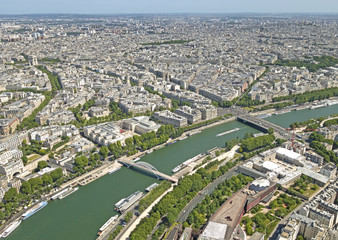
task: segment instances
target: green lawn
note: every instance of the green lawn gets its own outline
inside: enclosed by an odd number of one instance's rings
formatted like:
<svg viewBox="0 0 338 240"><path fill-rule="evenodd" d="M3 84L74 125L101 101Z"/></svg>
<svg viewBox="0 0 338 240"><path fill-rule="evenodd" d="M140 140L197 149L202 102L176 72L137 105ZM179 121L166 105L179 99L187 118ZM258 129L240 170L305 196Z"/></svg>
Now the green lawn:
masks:
<svg viewBox="0 0 338 240"><path fill-rule="evenodd" d="M31 156L28 158L29 163L30 162L31 162L41 157L41 155L37 154L35 154Z"/></svg>
<svg viewBox="0 0 338 240"><path fill-rule="evenodd" d="M306 190L302 193L301 194L308 197L312 196L313 194L319 190L320 190L320 188L316 189L312 189L313 186L314 188L315 184L311 183L309 183ZM300 192L300 191L299 187L294 187L294 189L295 191Z"/></svg>
<svg viewBox="0 0 338 240"><path fill-rule="evenodd" d="M216 170L217 170L219 164L217 164L211 167L211 168L206 171L209 173L210 173Z"/></svg>
<svg viewBox="0 0 338 240"><path fill-rule="evenodd" d="M319 190L321 189L319 188L315 190L311 188L315 185L311 183L308 188L303 194L305 196L309 197L313 195L313 194Z"/></svg>

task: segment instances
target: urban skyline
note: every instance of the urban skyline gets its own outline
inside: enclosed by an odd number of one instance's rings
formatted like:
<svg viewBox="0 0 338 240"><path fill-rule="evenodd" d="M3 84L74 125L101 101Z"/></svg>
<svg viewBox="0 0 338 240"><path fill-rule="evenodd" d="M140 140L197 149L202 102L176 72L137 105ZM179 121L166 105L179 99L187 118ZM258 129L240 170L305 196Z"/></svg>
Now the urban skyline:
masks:
<svg viewBox="0 0 338 240"><path fill-rule="evenodd" d="M0 15L0 237L9 240L57 240L61 239L84 240L143 240L147 239L190 240L338 240L338 186L337 177L338 155L338 14L195 14L92 14L78 14ZM170 3L154 4L169 12L178 0ZM202 2L198 2L195 9L182 4L178 9L196 11ZM61 1L59 9L75 9ZM35 0L30 9L43 10L43 5L38 8ZM90 7L86 1L79 11ZM146 2L138 11L146 8L150 2ZM258 8L265 9L259 0ZM209 3L215 7L216 0Z"/></svg>
<svg viewBox="0 0 338 240"><path fill-rule="evenodd" d="M180 0L164 1L149 0L143 1L132 0L130 1L114 1L102 0L96 1L88 0L80 1L76 0L68 1L64 0L56 1L48 1L36 0L30 1L15 0L2 3L0 14L41 14L56 13L79 14L107 14L130 13L219 13L241 13L245 12L252 13L338 13L338 3L334 0L317 1L313 0L308 1L304 0L300 0L294 1L290 0L282 1L272 1L264 0L252 1L248 0L234 1L226 1L218 0L206 1L202 0L196 1L190 0L178 1Z"/></svg>

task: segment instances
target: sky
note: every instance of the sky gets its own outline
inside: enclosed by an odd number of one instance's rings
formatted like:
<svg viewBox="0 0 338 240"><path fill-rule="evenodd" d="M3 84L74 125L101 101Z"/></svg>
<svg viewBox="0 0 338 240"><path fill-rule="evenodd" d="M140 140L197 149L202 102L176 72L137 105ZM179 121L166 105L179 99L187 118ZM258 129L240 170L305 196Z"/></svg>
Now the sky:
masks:
<svg viewBox="0 0 338 240"><path fill-rule="evenodd" d="M107 14L130 13L241 13L245 12L264 13L338 13L338 0L0 0L0 14L28 14L51 13L64 13L87 14Z"/></svg>

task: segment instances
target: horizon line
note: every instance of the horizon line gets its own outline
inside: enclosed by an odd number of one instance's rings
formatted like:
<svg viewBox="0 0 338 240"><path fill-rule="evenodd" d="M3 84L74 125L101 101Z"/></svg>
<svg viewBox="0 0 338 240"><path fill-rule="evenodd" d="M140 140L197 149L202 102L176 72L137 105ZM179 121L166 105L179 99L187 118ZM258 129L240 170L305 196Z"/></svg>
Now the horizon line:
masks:
<svg viewBox="0 0 338 240"><path fill-rule="evenodd" d="M0 16L10 16L31 15L181 15L192 14L201 15L210 14L214 15L229 14L233 15L238 14L263 14L284 15L294 14L309 15L338 15L338 12L146 12L142 13L132 12L123 12L119 13L0 13Z"/></svg>

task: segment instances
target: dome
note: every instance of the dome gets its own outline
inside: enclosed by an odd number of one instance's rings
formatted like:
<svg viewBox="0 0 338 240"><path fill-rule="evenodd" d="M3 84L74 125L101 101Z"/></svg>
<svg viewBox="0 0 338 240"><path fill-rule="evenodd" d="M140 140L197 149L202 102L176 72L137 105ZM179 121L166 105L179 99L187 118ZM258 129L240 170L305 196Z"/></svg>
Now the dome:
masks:
<svg viewBox="0 0 338 240"><path fill-rule="evenodd" d="M255 179L249 187L250 190L257 191L261 191L265 189L270 186L270 184L269 180L265 179L257 179L256 181Z"/></svg>

